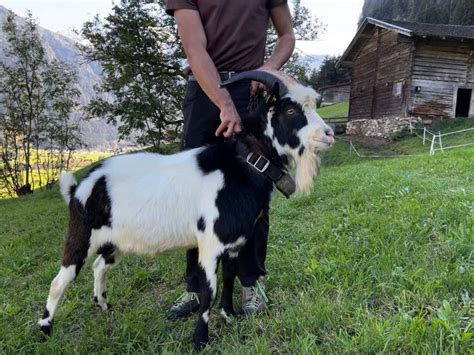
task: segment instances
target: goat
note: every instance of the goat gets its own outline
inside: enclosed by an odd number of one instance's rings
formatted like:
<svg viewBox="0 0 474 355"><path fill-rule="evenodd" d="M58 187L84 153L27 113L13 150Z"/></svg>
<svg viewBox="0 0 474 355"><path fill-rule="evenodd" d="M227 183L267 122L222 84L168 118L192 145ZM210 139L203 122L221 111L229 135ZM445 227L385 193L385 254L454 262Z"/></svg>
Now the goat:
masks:
<svg viewBox="0 0 474 355"><path fill-rule="evenodd" d="M60 180L60 190L69 207L70 217L68 234L60 270L52 282L43 316L39 321L40 328L46 336L52 334L52 322L60 300L69 284L76 278L87 258L95 254L99 255L93 263L94 285L94 299L97 305L104 310L108 309L106 289L106 278L110 269L117 265L123 253L155 255L168 250L198 247L201 278L200 302L201 307L194 335L194 344L198 350L208 342L208 324L210 312L217 290L217 265L222 258L224 274L221 313L226 317L233 313L232 296L236 258L240 249L252 235L252 230L263 209L269 204L274 185L288 196L296 191L304 194L310 192L319 164L319 153L329 148L334 143L333 132L316 113L316 92L279 72L250 71L238 74L222 85L227 86L241 80L258 80L271 89L271 99L255 110L251 117L242 118L245 132L223 142L167 156L150 153L137 153L110 158L90 173L78 184L71 173L63 175ZM296 167L296 184L288 174L289 167Z"/></svg>

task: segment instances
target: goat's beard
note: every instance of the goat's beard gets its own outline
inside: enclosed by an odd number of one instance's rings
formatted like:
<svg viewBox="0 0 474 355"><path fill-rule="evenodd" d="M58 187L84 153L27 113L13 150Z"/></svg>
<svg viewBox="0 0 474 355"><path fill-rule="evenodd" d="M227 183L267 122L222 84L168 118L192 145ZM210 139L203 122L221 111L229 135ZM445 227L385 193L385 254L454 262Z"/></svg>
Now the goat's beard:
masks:
<svg viewBox="0 0 474 355"><path fill-rule="evenodd" d="M301 196L307 195L311 193L315 178L319 170L320 165L320 161L319 152L314 150L306 149L303 153L299 158L297 163L295 180L296 186L296 193Z"/></svg>

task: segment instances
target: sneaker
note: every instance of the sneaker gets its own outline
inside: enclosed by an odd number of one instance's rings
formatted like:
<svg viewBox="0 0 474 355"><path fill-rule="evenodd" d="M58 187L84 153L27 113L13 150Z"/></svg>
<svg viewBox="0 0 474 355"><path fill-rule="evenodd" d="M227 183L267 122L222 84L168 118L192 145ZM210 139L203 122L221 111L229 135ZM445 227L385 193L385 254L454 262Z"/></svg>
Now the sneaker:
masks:
<svg viewBox="0 0 474 355"><path fill-rule="evenodd" d="M186 292L178 298L172 306L169 312L168 316L168 320L175 320L185 318L189 316L198 310L200 305L199 298L199 294L194 292Z"/></svg>
<svg viewBox="0 0 474 355"><path fill-rule="evenodd" d="M251 287L243 287L242 304L242 309L245 315L253 315L262 313L266 310L267 306L268 299L265 294L265 287L261 282L257 281L255 286Z"/></svg>

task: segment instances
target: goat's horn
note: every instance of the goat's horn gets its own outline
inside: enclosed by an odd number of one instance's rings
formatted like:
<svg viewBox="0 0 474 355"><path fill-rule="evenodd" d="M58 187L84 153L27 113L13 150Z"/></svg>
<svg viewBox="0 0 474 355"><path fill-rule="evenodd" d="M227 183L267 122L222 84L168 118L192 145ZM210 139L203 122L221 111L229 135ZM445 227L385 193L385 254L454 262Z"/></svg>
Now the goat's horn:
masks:
<svg viewBox="0 0 474 355"><path fill-rule="evenodd" d="M272 74L264 71L259 71L256 70L252 71L248 71L236 74L221 84L220 87L225 87L239 81L248 79L260 82L266 86L272 91L277 83L279 90L278 94L280 98L284 97L288 92L288 88L279 78Z"/></svg>

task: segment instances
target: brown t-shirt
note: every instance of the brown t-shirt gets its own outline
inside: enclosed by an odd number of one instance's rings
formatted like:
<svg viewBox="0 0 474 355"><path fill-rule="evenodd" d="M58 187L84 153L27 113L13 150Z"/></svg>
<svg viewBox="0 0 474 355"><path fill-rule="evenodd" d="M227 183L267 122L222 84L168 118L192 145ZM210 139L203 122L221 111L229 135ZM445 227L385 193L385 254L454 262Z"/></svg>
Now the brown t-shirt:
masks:
<svg viewBox="0 0 474 355"><path fill-rule="evenodd" d="M285 4L288 0L167 0L166 11L173 16L174 10L183 9L191 9L199 12L207 39L207 51L219 71L242 71L255 69L264 64L266 32L269 25L270 11L273 7Z"/></svg>

